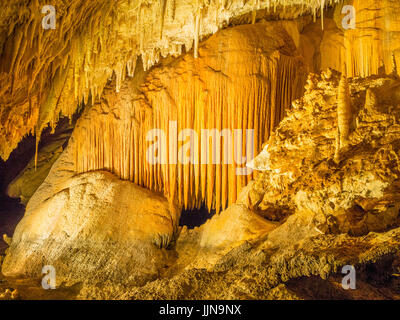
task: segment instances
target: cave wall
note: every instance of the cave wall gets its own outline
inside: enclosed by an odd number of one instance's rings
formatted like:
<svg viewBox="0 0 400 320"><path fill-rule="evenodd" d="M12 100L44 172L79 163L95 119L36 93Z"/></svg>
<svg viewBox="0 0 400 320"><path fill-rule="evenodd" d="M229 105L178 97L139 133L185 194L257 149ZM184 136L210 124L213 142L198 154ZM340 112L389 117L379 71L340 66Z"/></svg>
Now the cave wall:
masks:
<svg viewBox="0 0 400 320"><path fill-rule="evenodd" d="M397 66L400 61L400 27L398 19L398 15L400 12L400 5L398 1L386 0L373 1L351 0L346 0L341 4L336 6L332 16L325 20L325 25L323 37L320 46L320 70L325 70L329 67L339 71L345 70L348 76L353 77L367 77L371 75L398 73ZM355 8L354 15L354 29L349 25L347 20L343 20L346 15L342 13L342 8L347 5L351 5Z"/></svg>

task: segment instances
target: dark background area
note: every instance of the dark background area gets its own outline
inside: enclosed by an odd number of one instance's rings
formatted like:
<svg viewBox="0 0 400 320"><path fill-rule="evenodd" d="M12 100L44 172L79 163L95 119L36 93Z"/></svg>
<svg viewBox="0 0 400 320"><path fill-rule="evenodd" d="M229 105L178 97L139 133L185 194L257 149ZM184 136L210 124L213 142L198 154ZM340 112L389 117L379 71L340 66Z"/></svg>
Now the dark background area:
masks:
<svg viewBox="0 0 400 320"><path fill-rule="evenodd" d="M35 154L36 138L32 135L28 135L19 143L17 147L10 155L9 159L6 161L0 159L0 255L4 254L4 250L9 246L3 241L3 234L7 234L10 238L13 234L16 226L23 216L25 211L25 206L21 204L19 199L13 199L7 196L6 191L8 186L28 164ZM72 127L69 123L69 119L65 118L61 118L55 130L54 134L51 134L51 128L47 128L43 131L39 145L39 150L54 139L61 133L69 132L72 133Z"/></svg>
<svg viewBox="0 0 400 320"><path fill-rule="evenodd" d="M35 154L35 138L32 136L27 136L20 142L18 146L11 154L7 161L0 160L0 255L4 254L4 250L9 246L3 241L3 234L6 234L11 237L17 224L22 218L25 211L25 206L21 204L19 199L12 199L6 195L6 190L8 185L24 168L29 162Z"/></svg>
<svg viewBox="0 0 400 320"><path fill-rule="evenodd" d="M195 227L201 226L203 224L215 214L215 210L210 211L209 213L208 209L204 206L199 209L189 210L183 210L181 214L179 225L182 226L187 226L189 229L193 229Z"/></svg>

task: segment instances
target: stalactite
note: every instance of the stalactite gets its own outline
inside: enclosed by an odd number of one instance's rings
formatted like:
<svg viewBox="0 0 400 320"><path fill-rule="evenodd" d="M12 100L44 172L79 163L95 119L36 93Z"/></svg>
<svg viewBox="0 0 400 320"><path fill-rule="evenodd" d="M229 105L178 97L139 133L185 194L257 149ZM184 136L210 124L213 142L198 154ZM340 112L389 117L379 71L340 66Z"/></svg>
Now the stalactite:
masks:
<svg viewBox="0 0 400 320"><path fill-rule="evenodd" d="M387 74L391 74L391 70L393 43L394 39L392 37L394 18L387 16L386 8L382 1L378 1L354 0L352 4L355 9L356 19L356 28L344 30L344 59L347 65L347 73L349 77L366 77L378 74L383 71Z"/></svg>
<svg viewBox="0 0 400 320"><path fill-rule="evenodd" d="M38 156L38 149L40 138L40 134L37 130L35 137L35 148L34 165L35 171L37 170Z"/></svg>
<svg viewBox="0 0 400 320"><path fill-rule="evenodd" d="M136 66L137 60L137 56L136 56L133 58L128 60L127 63L127 73L129 77L133 77L135 73Z"/></svg>
<svg viewBox="0 0 400 320"><path fill-rule="evenodd" d="M133 1L122 0L116 1L87 1L83 4L78 1L66 2L55 0L54 4L57 8L57 30L43 31L41 24L43 17L41 10L42 4L38 1L21 0L26 6L30 14L10 22L8 38L3 44L4 53L0 68L2 72L10 73L0 84L0 92L5 93L4 104L15 110L21 110L20 105L29 106L33 111L28 126L16 132L11 126L5 125L0 128L0 137L6 142L0 144L0 156L6 159L22 138L36 126L35 119L56 123L59 113L71 117L77 110L82 101L88 102L100 96L114 70L118 78L117 90L123 78L126 64L132 77L132 67L127 62L130 56L142 55L144 66L147 70L157 62L160 49L163 57L170 55L176 56L182 54L182 44L190 51L194 44L194 55L198 57L199 42L202 37L211 35L236 16L237 2L224 0L208 1L197 0L190 3L194 5L194 23L183 13L187 4L181 1L172 0L152 1L147 0ZM51 107L47 103L56 71L60 67L64 69L69 58L71 66L65 88L58 101L51 99L54 103ZM257 12L265 8L272 9L276 12L282 9L286 10L293 4L283 0L253 1L243 1L244 12L253 12L253 23ZM318 10L328 3L326 0L307 0L304 4L304 13ZM43 104L53 113L42 114ZM352 52L352 56L356 57L360 51L356 47ZM354 62L354 70L361 67ZM385 58L386 65L390 66L387 56ZM187 10L187 15L192 14L192 10ZM0 8L8 5L5 1ZM15 137L9 142L8 136ZM38 123L40 127L48 123ZM172 29L176 30L172 37ZM335 0L328 4L339 2ZM192 25L194 30L191 36ZM243 14L239 9L238 14ZM118 69L113 67L118 64Z"/></svg>
<svg viewBox="0 0 400 320"><path fill-rule="evenodd" d="M194 34L194 57L197 58L198 58L198 52L200 28L201 14L202 10L199 8L195 15Z"/></svg>
<svg viewBox="0 0 400 320"><path fill-rule="evenodd" d="M176 5L175 0L167 0L167 15L169 22L172 22L175 18L175 9Z"/></svg>
<svg viewBox="0 0 400 320"><path fill-rule="evenodd" d="M160 24L159 39L163 39L162 38L164 26L165 14L167 2L167 0L161 0L160 3Z"/></svg>
<svg viewBox="0 0 400 320"><path fill-rule="evenodd" d="M321 0L321 22L322 30L324 30L324 14L325 0Z"/></svg>

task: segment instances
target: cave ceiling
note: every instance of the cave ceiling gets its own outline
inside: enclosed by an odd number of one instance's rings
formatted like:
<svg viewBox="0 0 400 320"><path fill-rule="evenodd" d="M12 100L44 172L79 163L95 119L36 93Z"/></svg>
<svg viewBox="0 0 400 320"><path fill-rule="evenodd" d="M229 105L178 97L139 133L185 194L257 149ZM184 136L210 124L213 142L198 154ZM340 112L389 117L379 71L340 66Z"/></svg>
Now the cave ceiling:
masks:
<svg viewBox="0 0 400 320"><path fill-rule="evenodd" d="M270 0L266 1L224 0L209 1L167 0L160 1L146 0L135 1L131 0L60 1L54 0L52 4L56 10L55 29L44 29L43 25L46 21L46 11L41 12L46 4L42 1L19 0L0 3L0 46L1 50L0 73L0 157L6 160L24 136L31 133L40 139L40 133L47 126L55 127L60 115L71 117L82 103L100 97L103 89L107 82L114 77L117 93L125 76L132 76L139 56L145 70L154 65L163 57L180 55L184 51L192 51L197 56L198 41L233 23L240 24L251 22L255 17L269 19L292 19L305 14L320 15L321 9L338 1L312 0Z"/></svg>

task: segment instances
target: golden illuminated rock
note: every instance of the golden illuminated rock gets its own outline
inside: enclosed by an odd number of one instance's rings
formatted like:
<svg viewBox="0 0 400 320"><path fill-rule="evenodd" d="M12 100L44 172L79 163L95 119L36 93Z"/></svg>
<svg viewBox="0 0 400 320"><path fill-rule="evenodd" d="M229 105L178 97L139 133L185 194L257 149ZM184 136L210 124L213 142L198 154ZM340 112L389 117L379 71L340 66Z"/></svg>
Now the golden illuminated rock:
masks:
<svg viewBox="0 0 400 320"><path fill-rule="evenodd" d="M255 11L257 20L265 18L293 19L310 13L324 17L324 9L340 1L289 1L285 0L247 1L235 0L223 2L179 0L163 1L106 1L98 0L82 5L77 0L66 3L57 0L53 5L57 8L56 30L43 30L42 25L42 7L38 1L17 0L13 5L2 4L0 8L0 46L4 48L0 68L0 109L1 115L0 138L0 156L5 159L27 133L36 134L40 139L40 132L49 124L54 127L61 114L71 117L82 101L94 100L100 96L108 80L115 75L117 92L125 77L134 75L136 62L139 55L146 70L168 55L176 56L192 49L197 40L216 32L230 23L252 22ZM335 17L338 28L332 29L331 19L321 19L320 30L326 30L321 51L321 68L332 67L339 71L341 66L346 61L349 76L354 75L365 76L378 73L380 68L390 72L393 56L398 59L399 26L396 19L400 4L393 1L371 1L350 1L356 9L356 30L345 30L343 38L338 42L324 40L341 29L344 16L341 12L344 3L337 4ZM305 50L308 54L317 39L310 40L303 36Z"/></svg>
<svg viewBox="0 0 400 320"><path fill-rule="evenodd" d="M366 234L370 231L382 231L394 226L398 226L400 205L397 195L400 164L397 157L397 134L399 127L400 114L398 113L400 82L392 77L380 78L354 79L348 82L349 89L341 88L347 82L335 72L331 70L320 75L310 75L309 85L304 97L293 104L293 108L279 126L262 153L254 161L253 167L264 172L252 186L257 194L264 194L255 209L268 217L279 220L288 215L305 212L319 220L324 220L317 229L323 233L333 233L348 232L352 234ZM336 162L336 140L338 128L342 136L345 131L347 148L341 150L340 159ZM355 128L349 132L349 116L345 114L340 115L339 109L346 113L344 104L349 104L351 99ZM346 91L352 95L347 97Z"/></svg>
<svg viewBox="0 0 400 320"><path fill-rule="evenodd" d="M30 132L38 135L49 122L52 127L57 123L60 113L70 117L77 109L80 103L100 96L109 78L116 74L116 92L126 75L133 76L135 60L140 56L145 70L158 63L161 57L180 55L184 50L189 51L204 37L213 34L236 18L250 14L255 9L259 10L264 9L257 18L270 17L295 18L312 10L316 15L322 1L307 0L306 5L300 5L299 1L271 0L258 2L235 0L220 2L209 1L175 0L162 1L96 0L85 3L77 0L67 2L59 0L51 2L56 9L56 29L43 30L42 22L46 14L42 14L43 4L38 1L16 0L11 4L4 2L0 5L0 46L3 50L0 66L0 109L1 115L0 138L0 156L5 160L22 138Z"/></svg>
<svg viewBox="0 0 400 320"><path fill-rule="evenodd" d="M53 137L38 151L37 156L32 158L28 164L8 186L6 191L8 196L12 198L19 198L22 203L26 205L33 194L44 181L52 166L64 150L64 147L68 141L70 134L67 130L69 128L64 128L62 132L60 132Z"/></svg>
<svg viewBox="0 0 400 320"><path fill-rule="evenodd" d="M347 77L345 74L342 74L338 87L337 108L337 116L338 136L339 140L337 142L339 149L347 147L353 118L353 111L351 105L350 94L350 90Z"/></svg>
<svg viewBox="0 0 400 320"><path fill-rule="evenodd" d="M200 57L196 59L189 53L176 61L164 63L147 73L139 71L134 79L121 86L119 94L108 89L101 100L86 111L77 125L70 146L76 172L106 169L125 179L150 189L163 192L173 202L187 208L199 207L203 204L218 211L235 202L240 191L252 178L251 170L247 172L245 164L259 152L263 143L285 114L285 110L293 99L300 96L304 79L304 64L286 30L275 24L261 23L256 25L240 26L219 32L201 45L199 49ZM152 130L157 130L152 137ZM204 129L208 130L204 137ZM154 149L153 159L151 153Z"/></svg>
<svg viewBox="0 0 400 320"><path fill-rule="evenodd" d="M93 172L76 176L65 182L58 185L55 193L47 192L47 200L34 207L28 205L26 214L17 227L2 267L2 273L7 276L16 276L41 277L43 265L52 265L57 271L57 281L79 281L90 280L94 282L123 279L137 284L158 276L158 269L168 262L168 253L164 250L173 241L176 234L179 215L179 211L168 203L162 196L136 186L129 182L123 182L108 172Z"/></svg>

